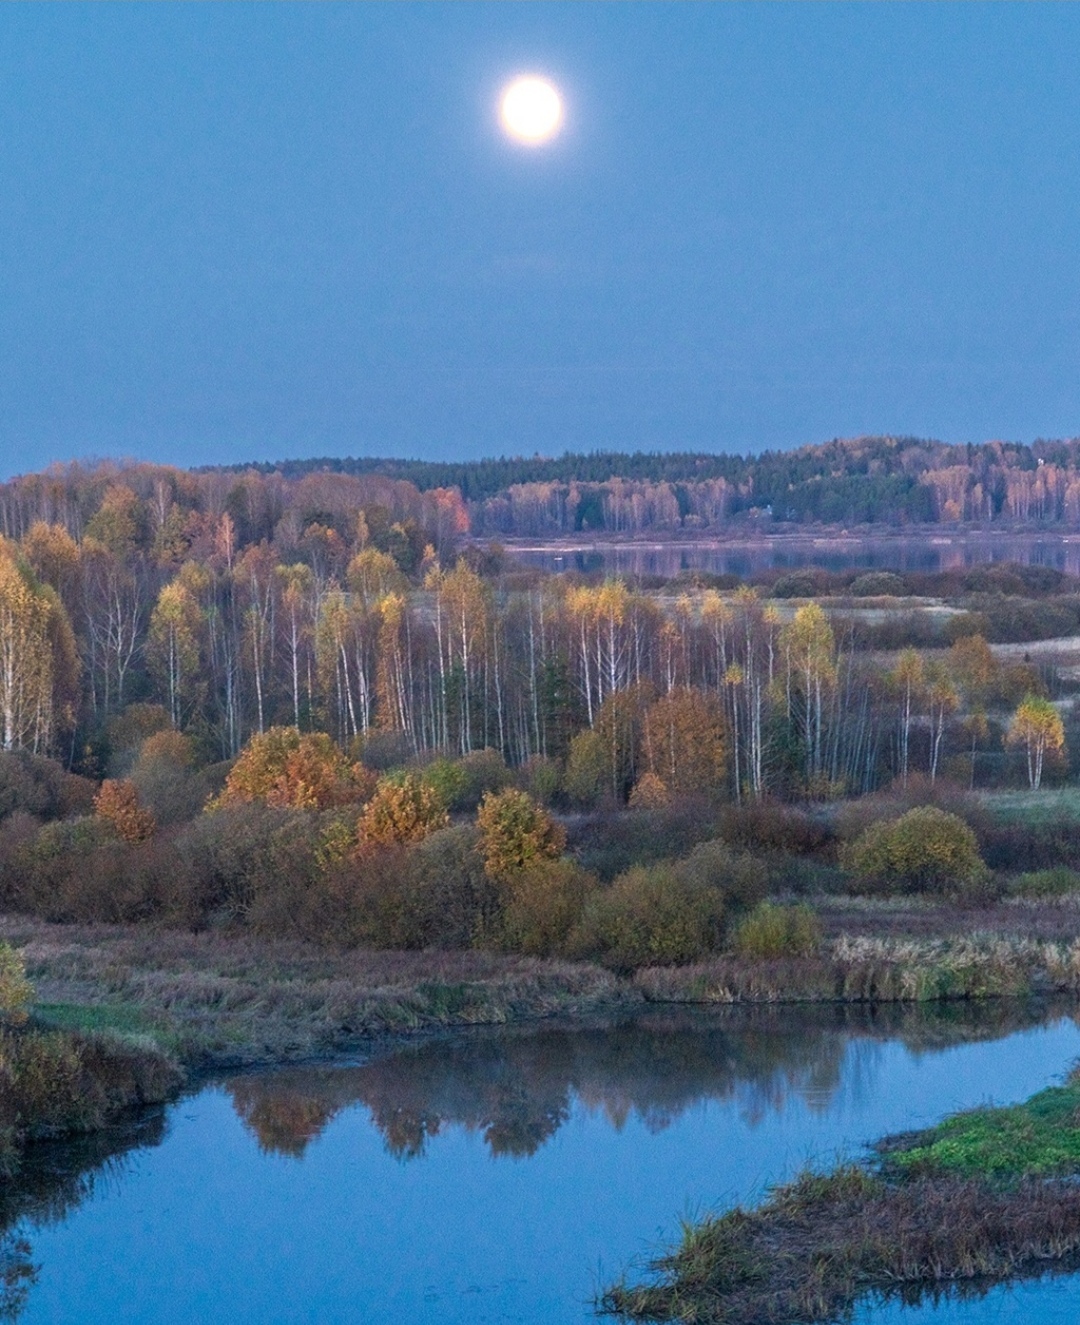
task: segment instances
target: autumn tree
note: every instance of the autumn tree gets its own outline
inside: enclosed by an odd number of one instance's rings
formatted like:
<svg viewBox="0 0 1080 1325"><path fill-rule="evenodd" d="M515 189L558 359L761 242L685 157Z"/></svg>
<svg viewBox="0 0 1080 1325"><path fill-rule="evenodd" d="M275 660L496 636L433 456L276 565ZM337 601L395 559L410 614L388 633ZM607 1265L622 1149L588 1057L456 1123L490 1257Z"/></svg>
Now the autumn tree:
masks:
<svg viewBox="0 0 1080 1325"><path fill-rule="evenodd" d="M153 813L141 805L135 786L130 780L119 780L105 779L95 798L94 804L97 817L107 824L120 839L129 844L135 845L152 838L157 826Z"/></svg>
<svg viewBox="0 0 1080 1325"><path fill-rule="evenodd" d="M1045 698L1030 694L1018 706L1006 735L1006 744L1011 747L1022 747L1026 750L1029 785L1032 790L1039 790L1046 757L1063 757L1065 749L1065 737L1062 719L1054 705Z"/></svg>
<svg viewBox="0 0 1080 1325"><path fill-rule="evenodd" d="M326 733L301 733L292 727L271 727L264 733L253 736L230 772L224 789L209 808L217 808L253 801L262 801L274 807L320 809L358 803L371 794L373 775L360 764L350 764Z"/></svg>
<svg viewBox="0 0 1080 1325"><path fill-rule="evenodd" d="M821 780L825 766L825 699L837 680L836 647L833 630L825 613L818 603L811 602L799 608L791 622L780 632L780 646L785 659L787 675L786 689L789 717L794 721L802 739L807 787L812 788Z"/></svg>
<svg viewBox="0 0 1080 1325"><path fill-rule="evenodd" d="M716 790L723 782L726 756L723 715L719 701L699 690L681 687L671 691L648 707L644 713L642 742L646 766L670 792L679 795Z"/></svg>
<svg viewBox="0 0 1080 1325"><path fill-rule="evenodd" d="M358 823L358 837L361 850L371 847L408 845L417 842L448 823L449 819L445 804L437 790L416 774L410 773L400 777L384 778L380 780Z"/></svg>
<svg viewBox="0 0 1080 1325"><path fill-rule="evenodd" d="M50 587L41 584L18 556L13 545L0 538L0 735L4 749L28 748L41 753L47 749L58 725L73 722L78 672L78 660L73 632L57 593Z"/></svg>
<svg viewBox="0 0 1080 1325"><path fill-rule="evenodd" d="M486 871L496 881L506 881L536 862L558 857L565 847L566 833L551 815L522 791L509 788L497 793L486 793L478 810L477 819Z"/></svg>
<svg viewBox="0 0 1080 1325"><path fill-rule="evenodd" d="M166 584L161 590L150 620L148 646L148 656L151 668L164 687L171 725L176 729L181 726L185 700L195 684L199 666L199 634L202 622L202 615L196 599L184 583L179 579Z"/></svg>

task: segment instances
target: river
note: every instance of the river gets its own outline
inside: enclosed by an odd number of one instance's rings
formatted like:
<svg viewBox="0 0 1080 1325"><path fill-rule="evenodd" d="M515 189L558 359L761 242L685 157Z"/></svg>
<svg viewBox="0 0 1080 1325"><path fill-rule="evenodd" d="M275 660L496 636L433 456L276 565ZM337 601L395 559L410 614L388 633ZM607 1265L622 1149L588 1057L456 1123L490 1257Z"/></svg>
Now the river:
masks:
<svg viewBox="0 0 1080 1325"><path fill-rule="evenodd" d="M769 571L785 571L814 567L834 572L882 570L925 573L1007 562L1044 566L1080 576L1080 535L964 534L929 528L917 534L839 535L816 537L789 534L737 540L706 538L684 541L582 542L508 542L507 551L514 560L551 572L577 571L582 573L672 578L684 572L702 572L747 578Z"/></svg>
<svg viewBox="0 0 1080 1325"><path fill-rule="evenodd" d="M1019 1100L1061 1076L1080 1052L1077 1008L1001 1002L937 1008L791 1008L662 1012L572 1027L549 1024L465 1032L398 1048L354 1065L295 1068L216 1079L159 1114L78 1145L41 1146L22 1181L3 1194L9 1278L32 1265L36 1276L14 1318L27 1325L462 1325L584 1325L596 1288L678 1235L679 1218L753 1196L810 1161L826 1163L884 1134L929 1123L948 1112L983 1102ZM858 1319L893 1325L1074 1320L1080 1310L1080 1281L1066 1278L995 1290L983 1300L911 1308L866 1306Z"/></svg>

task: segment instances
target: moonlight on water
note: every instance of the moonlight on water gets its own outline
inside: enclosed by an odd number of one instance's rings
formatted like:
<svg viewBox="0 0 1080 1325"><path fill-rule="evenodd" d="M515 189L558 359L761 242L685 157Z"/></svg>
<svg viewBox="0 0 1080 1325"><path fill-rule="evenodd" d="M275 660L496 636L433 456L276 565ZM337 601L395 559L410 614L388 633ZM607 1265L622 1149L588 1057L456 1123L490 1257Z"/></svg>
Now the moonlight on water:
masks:
<svg viewBox="0 0 1080 1325"><path fill-rule="evenodd" d="M500 100L500 121L505 132L512 138L525 145L536 146L551 140L560 131L563 115L562 99L556 87L547 79L533 75L517 77L503 89Z"/></svg>

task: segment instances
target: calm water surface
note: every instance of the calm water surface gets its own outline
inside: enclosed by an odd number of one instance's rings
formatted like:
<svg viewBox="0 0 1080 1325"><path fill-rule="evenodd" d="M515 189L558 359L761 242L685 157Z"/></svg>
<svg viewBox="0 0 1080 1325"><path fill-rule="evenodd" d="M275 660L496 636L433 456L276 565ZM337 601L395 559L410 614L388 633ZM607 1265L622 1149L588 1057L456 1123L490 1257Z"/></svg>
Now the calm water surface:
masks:
<svg viewBox="0 0 1080 1325"><path fill-rule="evenodd" d="M83 1145L44 1151L21 1192L5 1194L12 1228L26 1236L38 1275L17 1318L26 1325L184 1324L455 1325L578 1325L592 1318L588 1301L597 1286L678 1233L678 1218L747 1197L811 1160L827 1161L885 1133L925 1124L958 1107L1022 1098L1061 1076L1080 1052L1075 1009L1000 1005L940 1012L782 1009L707 1014L677 1013L570 1030L545 1026L471 1034L411 1047L354 1067L290 1070L221 1080L130 1131ZM981 1301L912 1309L867 1307L859 1321L896 1325L1075 1320L1080 1312L1080 1281L1061 1279L995 1291Z"/></svg>
<svg viewBox="0 0 1080 1325"><path fill-rule="evenodd" d="M932 572L1006 562L1046 566L1074 575L1080 574L1080 535L1037 536L1025 535L960 535L931 529L914 536L893 536L805 538L786 535L747 541L701 540L681 543L551 544L512 545L508 550L516 560L555 573L564 571L672 578L687 570L748 577L769 570L794 570L812 566L834 572L858 570L888 570L898 572Z"/></svg>

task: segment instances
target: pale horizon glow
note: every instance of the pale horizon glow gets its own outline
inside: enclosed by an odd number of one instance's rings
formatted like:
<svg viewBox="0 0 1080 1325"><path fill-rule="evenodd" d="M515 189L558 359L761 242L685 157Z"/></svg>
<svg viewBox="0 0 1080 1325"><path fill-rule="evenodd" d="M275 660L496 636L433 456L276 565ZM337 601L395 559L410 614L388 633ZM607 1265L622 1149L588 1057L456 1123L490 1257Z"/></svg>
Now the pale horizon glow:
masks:
<svg viewBox="0 0 1080 1325"><path fill-rule="evenodd" d="M504 130L517 141L527 145L539 145L551 139L560 129L563 116L562 102L558 91L550 81L541 77L530 75L516 78L503 91L500 103L500 117Z"/></svg>

